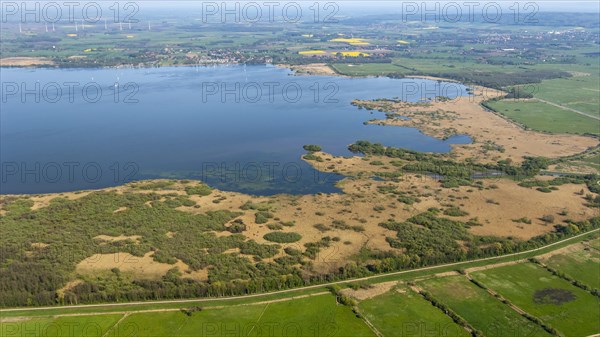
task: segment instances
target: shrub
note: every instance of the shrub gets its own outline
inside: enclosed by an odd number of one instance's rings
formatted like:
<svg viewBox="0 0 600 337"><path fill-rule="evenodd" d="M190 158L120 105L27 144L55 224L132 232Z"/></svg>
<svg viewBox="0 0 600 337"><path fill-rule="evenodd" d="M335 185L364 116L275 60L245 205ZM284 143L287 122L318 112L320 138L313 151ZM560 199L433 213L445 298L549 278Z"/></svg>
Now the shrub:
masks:
<svg viewBox="0 0 600 337"><path fill-rule="evenodd" d="M196 202L195 202L192 200L185 198L183 199L181 199L182 205L185 206L189 207L196 206Z"/></svg>
<svg viewBox="0 0 600 337"><path fill-rule="evenodd" d="M538 191L545 193L549 193L552 192L552 189L547 187L538 187L537 190Z"/></svg>
<svg viewBox="0 0 600 337"><path fill-rule="evenodd" d="M303 146L304 150L311 152L316 152L321 151L321 147L317 145L308 144Z"/></svg>
<svg viewBox="0 0 600 337"><path fill-rule="evenodd" d="M317 224L316 224L312 226L321 232L325 232L329 230L329 227L328 227L323 224L319 224L321 223Z"/></svg>
<svg viewBox="0 0 600 337"><path fill-rule="evenodd" d="M555 219L556 218L552 215L544 215L539 219L546 223L554 223Z"/></svg>
<svg viewBox="0 0 600 337"><path fill-rule="evenodd" d="M188 316L192 316L193 314L193 313L202 311L202 307L196 306L192 306L194 307L186 308L182 308L181 310L184 314Z"/></svg>
<svg viewBox="0 0 600 337"><path fill-rule="evenodd" d="M263 238L266 240L279 243L290 243L299 241L302 237L300 234L293 232L272 232L264 235Z"/></svg>
<svg viewBox="0 0 600 337"><path fill-rule="evenodd" d="M283 228L284 227L280 224L267 224L267 228L269 228L271 230L282 230Z"/></svg>
<svg viewBox="0 0 600 337"><path fill-rule="evenodd" d="M366 229L362 226L358 225L355 225L350 227L353 231L358 232L364 232L365 230Z"/></svg>
<svg viewBox="0 0 600 337"><path fill-rule="evenodd" d="M291 247L287 247L284 249L285 253L286 253L291 256L298 256L302 255L302 252L299 250Z"/></svg>
<svg viewBox="0 0 600 337"><path fill-rule="evenodd" d="M255 222L258 224L263 224L268 222L268 219L273 218L273 214L267 211L258 211L255 215Z"/></svg>
<svg viewBox="0 0 600 337"><path fill-rule="evenodd" d="M232 233L240 233L246 230L247 227L246 226L241 219L236 219L226 230Z"/></svg>
<svg viewBox="0 0 600 337"><path fill-rule="evenodd" d="M193 195L206 196L211 194L212 192L212 188L206 185L199 185L197 186L189 186L185 188L186 193L189 195Z"/></svg>
<svg viewBox="0 0 600 337"><path fill-rule="evenodd" d="M409 205L420 202L420 199L415 197L409 196L400 196L396 199L400 202Z"/></svg>
<svg viewBox="0 0 600 337"><path fill-rule="evenodd" d="M452 207L445 209L443 213L446 215L451 216L463 216L468 215L468 213L459 209L458 207Z"/></svg>
<svg viewBox="0 0 600 337"><path fill-rule="evenodd" d="M322 162L324 161L322 157L315 155L311 153L307 154L302 157L307 160L317 161L318 162Z"/></svg>

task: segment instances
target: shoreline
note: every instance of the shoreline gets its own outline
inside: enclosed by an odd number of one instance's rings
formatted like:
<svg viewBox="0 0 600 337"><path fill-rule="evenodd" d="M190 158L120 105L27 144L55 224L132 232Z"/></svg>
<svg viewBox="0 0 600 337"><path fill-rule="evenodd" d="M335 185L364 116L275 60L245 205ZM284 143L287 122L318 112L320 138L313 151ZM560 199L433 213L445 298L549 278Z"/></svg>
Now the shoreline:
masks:
<svg viewBox="0 0 600 337"><path fill-rule="evenodd" d="M295 65L283 63L257 63L253 64L235 63L203 64L184 64L162 65L154 66L145 64L141 65L130 64L114 66L103 65L87 67L82 66L64 67L59 66L54 63L48 64L18 65L6 65L2 63L2 59L0 59L0 69L51 69L88 70L111 69L148 69L167 68L202 67L206 68L250 65L265 66L272 66L277 68L290 70L294 76L327 76L345 78L375 78L382 77L401 80L402 78L408 79L412 78L463 84L467 87L471 85L456 80L426 75L407 75L400 78L394 78L387 76L376 75L358 76L346 75L338 73L335 69L328 64L324 63L312 63ZM314 66L323 67L327 67L330 71L320 72L313 68ZM13 57L16 58L25 58L23 57Z"/></svg>

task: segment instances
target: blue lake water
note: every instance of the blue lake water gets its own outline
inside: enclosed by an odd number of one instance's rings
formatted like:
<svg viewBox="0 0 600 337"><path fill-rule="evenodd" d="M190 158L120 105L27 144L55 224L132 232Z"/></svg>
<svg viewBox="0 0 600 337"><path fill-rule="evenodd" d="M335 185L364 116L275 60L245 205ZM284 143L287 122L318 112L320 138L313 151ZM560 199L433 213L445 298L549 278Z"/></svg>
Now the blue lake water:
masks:
<svg viewBox="0 0 600 337"><path fill-rule="evenodd" d="M368 125L363 123L374 118L385 118L384 113L361 110L351 105L352 99L398 98L413 102L437 96L467 95L467 87L459 84L417 79L355 78L316 76L292 76L289 70L266 65L251 66L189 67L126 69L1 69L2 107L0 115L1 194L42 193L93 189L119 185L132 180L158 178L200 179L217 188L259 195L282 193L297 194L338 191L334 185L343 176L318 172L300 159L304 144L319 144L325 151L338 155L351 155L347 146L359 139L391 146L430 152L448 152L451 144L470 143L469 136L457 136L443 140L424 135L414 128Z"/></svg>

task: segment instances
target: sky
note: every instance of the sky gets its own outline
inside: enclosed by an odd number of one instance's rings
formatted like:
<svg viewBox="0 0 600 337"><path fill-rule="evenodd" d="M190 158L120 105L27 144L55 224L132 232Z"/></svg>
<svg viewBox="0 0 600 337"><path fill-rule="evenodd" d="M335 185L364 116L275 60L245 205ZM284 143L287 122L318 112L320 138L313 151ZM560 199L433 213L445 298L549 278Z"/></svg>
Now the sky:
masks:
<svg viewBox="0 0 600 337"><path fill-rule="evenodd" d="M275 2L283 4L287 2L296 2L308 6L316 2L324 5L330 2L336 3L350 10L355 10L365 14L390 13L390 10L400 11L403 3L415 3L420 5L424 3L431 5L438 2L442 7L446 4L453 3L457 4L463 8L469 3L477 3L482 6L488 3L496 3L503 7L507 8L515 3L525 6L530 3L537 5L541 12L547 11L556 12L596 12L600 13L600 1L596 0L592 1L549 0L542 1L496 0L492 1L482 0L428 1L419 0L409 1L387 0L388 1L350 0L335 1L327 0L255 0L244 1L236 0L228 0L200 1L196 0L176 1L145 0L136 2L142 3L146 6L169 7L189 6L191 2L198 6L201 2L208 3L236 2L242 4L252 2L259 4L270 2Z"/></svg>

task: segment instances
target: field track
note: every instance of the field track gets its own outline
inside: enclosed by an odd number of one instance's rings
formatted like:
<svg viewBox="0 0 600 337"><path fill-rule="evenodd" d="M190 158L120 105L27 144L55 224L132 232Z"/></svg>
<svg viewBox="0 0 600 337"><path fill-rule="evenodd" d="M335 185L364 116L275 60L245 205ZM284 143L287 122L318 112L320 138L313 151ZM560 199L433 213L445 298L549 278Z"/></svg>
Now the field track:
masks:
<svg viewBox="0 0 600 337"><path fill-rule="evenodd" d="M594 116L565 106L557 104L552 102L537 98L534 99L536 100L553 106L566 110L585 116L596 120L600 120L600 117Z"/></svg>

